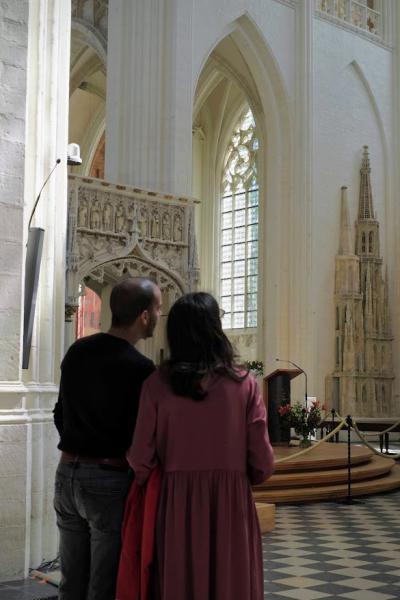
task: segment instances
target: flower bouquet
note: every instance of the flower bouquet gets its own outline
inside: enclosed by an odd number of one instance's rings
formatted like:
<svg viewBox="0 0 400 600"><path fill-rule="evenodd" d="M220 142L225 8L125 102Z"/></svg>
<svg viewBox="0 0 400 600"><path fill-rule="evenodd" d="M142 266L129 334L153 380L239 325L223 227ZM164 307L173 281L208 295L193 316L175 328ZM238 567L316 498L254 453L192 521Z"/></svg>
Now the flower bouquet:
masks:
<svg viewBox="0 0 400 600"><path fill-rule="evenodd" d="M319 401L313 401L306 409L300 402L296 402L292 405L288 403L281 406L278 410L281 419L294 429L296 434L301 437L300 444L301 447L308 447L311 445L310 434L315 434L316 429L322 421L322 411L326 410L325 406L321 406Z"/></svg>
<svg viewBox="0 0 400 600"><path fill-rule="evenodd" d="M245 368L251 372L255 377L262 376L264 371L264 366L262 361L246 361L244 364Z"/></svg>

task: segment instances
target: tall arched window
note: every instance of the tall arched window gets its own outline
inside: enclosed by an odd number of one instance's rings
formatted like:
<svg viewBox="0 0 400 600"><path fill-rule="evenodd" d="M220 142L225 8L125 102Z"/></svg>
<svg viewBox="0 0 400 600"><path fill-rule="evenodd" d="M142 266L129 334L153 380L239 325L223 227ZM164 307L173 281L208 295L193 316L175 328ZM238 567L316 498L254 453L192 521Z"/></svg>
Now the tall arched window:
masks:
<svg viewBox="0 0 400 600"><path fill-rule="evenodd" d="M225 313L223 319L223 328L228 329L257 327L258 250L259 192L257 177L257 152L259 146L255 131L255 122L251 110L247 108L234 129L225 156L222 180L220 251L220 295L221 307Z"/></svg>

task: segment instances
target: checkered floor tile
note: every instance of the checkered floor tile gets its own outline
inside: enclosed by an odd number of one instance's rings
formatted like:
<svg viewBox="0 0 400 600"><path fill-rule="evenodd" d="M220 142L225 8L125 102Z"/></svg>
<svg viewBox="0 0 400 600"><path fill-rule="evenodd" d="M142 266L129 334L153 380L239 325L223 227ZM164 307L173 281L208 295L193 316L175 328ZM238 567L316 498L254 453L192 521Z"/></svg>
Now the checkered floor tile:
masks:
<svg viewBox="0 0 400 600"><path fill-rule="evenodd" d="M331 503L321 503L293 506L276 506L276 529L263 536L265 600L331 600L340 598L350 600L400 600L400 491L364 499L362 503L351 505ZM0 600L11 600L54 599L55 587L33 580L0 583Z"/></svg>
<svg viewBox="0 0 400 600"><path fill-rule="evenodd" d="M320 503L292 506L276 506L276 526L273 531L263 536L265 600L330 600L337 598L352 600L388 600L400 598L400 491L363 499L360 503L350 505L331 503Z"/></svg>

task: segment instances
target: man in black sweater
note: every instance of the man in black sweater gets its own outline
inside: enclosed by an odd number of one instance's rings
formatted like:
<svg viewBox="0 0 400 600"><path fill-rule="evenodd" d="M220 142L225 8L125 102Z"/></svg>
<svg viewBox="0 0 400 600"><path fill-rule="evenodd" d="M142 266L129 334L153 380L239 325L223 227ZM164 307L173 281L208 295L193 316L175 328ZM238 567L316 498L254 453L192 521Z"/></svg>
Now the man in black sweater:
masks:
<svg viewBox="0 0 400 600"><path fill-rule="evenodd" d="M60 394L54 410L54 420L60 435L61 458L56 475L54 502L60 536L60 555L62 576L59 591L59 600L114 600L116 578L120 549L120 533L125 501L132 479L125 455L131 442L136 421L141 385L155 368L153 362L142 355L134 347L138 340L151 337L161 312L161 294L159 288L147 278L128 278L113 287L110 299L112 323L108 333L101 333L77 340L69 349L61 365Z"/></svg>

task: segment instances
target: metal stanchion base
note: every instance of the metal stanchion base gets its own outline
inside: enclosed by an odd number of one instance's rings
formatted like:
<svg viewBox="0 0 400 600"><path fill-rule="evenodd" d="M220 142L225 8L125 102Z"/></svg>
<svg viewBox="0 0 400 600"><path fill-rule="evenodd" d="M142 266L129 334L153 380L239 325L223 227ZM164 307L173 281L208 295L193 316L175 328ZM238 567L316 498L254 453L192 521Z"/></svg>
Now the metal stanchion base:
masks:
<svg viewBox="0 0 400 600"><path fill-rule="evenodd" d="M337 500L336 502L337 504L350 505L359 505L364 504L364 501L356 499L351 497L348 497L342 500Z"/></svg>

